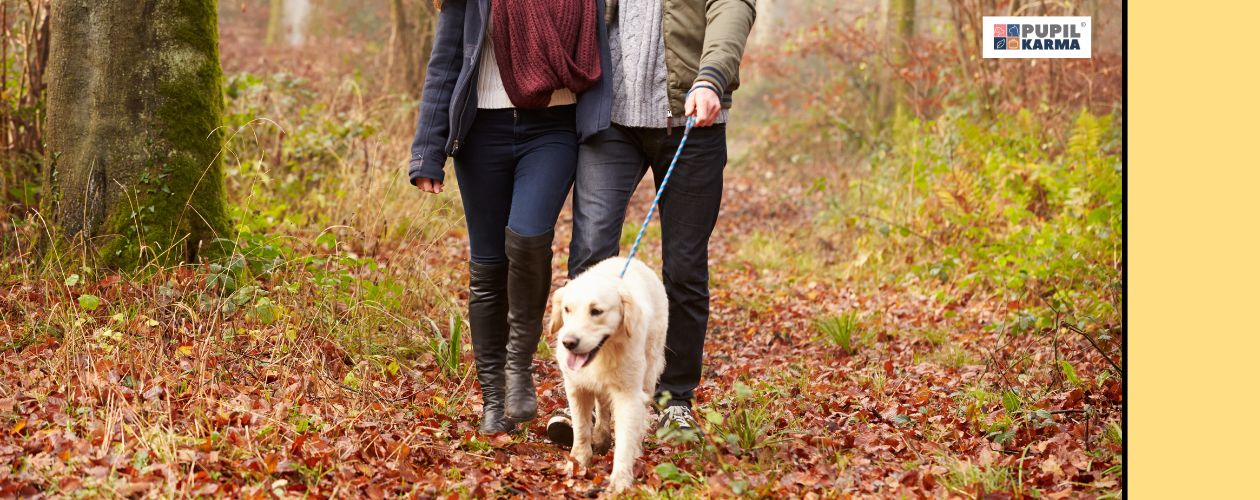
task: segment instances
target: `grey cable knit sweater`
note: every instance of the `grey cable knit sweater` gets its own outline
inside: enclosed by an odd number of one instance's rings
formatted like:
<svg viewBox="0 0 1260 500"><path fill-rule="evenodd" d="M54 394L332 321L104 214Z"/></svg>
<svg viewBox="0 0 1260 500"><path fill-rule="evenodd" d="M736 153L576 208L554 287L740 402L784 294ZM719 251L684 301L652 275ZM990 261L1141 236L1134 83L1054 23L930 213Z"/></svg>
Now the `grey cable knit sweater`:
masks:
<svg viewBox="0 0 1260 500"><path fill-rule="evenodd" d="M663 128L670 126L679 126L685 123L685 117L670 117L667 89L667 71L665 61L662 0L618 0L616 14L609 27L610 50L614 68L612 119L614 123L630 127ZM726 123L727 111L723 110L718 118L717 123Z"/></svg>

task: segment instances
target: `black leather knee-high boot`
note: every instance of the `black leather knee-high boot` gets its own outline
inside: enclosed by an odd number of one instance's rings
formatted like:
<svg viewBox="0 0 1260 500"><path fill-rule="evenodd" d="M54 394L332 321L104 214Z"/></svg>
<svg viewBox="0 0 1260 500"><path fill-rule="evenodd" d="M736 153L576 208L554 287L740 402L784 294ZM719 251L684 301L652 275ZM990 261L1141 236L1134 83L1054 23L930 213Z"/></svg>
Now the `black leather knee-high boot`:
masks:
<svg viewBox="0 0 1260 500"><path fill-rule="evenodd" d="M506 373L508 330L507 318L508 300L507 288L508 280L508 264L485 265L470 263L469 322L478 381L481 388L483 403L483 412L479 430L483 435L511 431L515 425L505 417Z"/></svg>
<svg viewBox="0 0 1260 500"><path fill-rule="evenodd" d="M554 230L536 236L524 237L507 228L506 233L506 250L509 261L508 282L509 322L510 332L508 343L506 416L514 423L525 422L537 416L537 400L532 371L532 362L542 333L542 320L551 284L552 245Z"/></svg>

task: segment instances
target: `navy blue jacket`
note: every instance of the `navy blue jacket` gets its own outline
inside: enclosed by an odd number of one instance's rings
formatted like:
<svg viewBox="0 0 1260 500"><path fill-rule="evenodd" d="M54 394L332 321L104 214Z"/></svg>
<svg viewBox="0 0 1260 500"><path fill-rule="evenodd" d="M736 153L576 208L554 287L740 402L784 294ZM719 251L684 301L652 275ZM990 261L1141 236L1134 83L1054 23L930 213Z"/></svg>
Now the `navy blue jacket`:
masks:
<svg viewBox="0 0 1260 500"><path fill-rule="evenodd" d="M477 112L476 84L480 60L489 20L490 0L445 0L439 14L435 41L426 74L415 137L413 141L408 169L409 178L412 183L422 177L440 181L444 179L443 168L447 157L457 155ZM602 77L594 86L577 96L577 130L581 141L610 126L612 99L611 75L612 65L607 30L604 20L605 0L597 0L598 42L600 46Z"/></svg>

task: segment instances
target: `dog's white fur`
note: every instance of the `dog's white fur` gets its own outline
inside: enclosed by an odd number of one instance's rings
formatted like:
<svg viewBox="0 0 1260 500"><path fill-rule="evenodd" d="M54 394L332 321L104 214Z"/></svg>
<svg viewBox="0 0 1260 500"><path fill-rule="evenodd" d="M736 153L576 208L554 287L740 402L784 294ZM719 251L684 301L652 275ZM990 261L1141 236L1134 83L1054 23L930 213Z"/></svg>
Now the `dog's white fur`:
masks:
<svg viewBox="0 0 1260 500"><path fill-rule="evenodd" d="M603 454L613 442L612 427L615 420L615 455L608 488L614 492L629 488L634 482L634 465L641 453L641 444L648 425L647 406L664 367L664 353L668 316L668 303L663 283L649 267L637 260L632 261L624 279L618 277L627 259L611 258L597 264L553 294L550 325L572 415L574 438L571 456L584 467L589 466L594 448ZM583 360L607 335L607 339L585 366L570 366L574 360ZM594 405L597 417L593 430L589 419ZM563 343L570 340L572 352Z"/></svg>

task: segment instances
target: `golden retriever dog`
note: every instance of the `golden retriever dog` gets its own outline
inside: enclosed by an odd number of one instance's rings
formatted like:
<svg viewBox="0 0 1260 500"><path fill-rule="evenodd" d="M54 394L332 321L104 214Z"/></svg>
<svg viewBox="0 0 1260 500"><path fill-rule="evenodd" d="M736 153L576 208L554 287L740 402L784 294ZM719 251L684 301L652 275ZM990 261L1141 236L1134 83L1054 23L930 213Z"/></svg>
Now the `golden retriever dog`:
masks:
<svg viewBox="0 0 1260 500"><path fill-rule="evenodd" d="M668 316L668 303L663 283L648 266L637 260L632 260L624 278L618 277L626 262L626 258L612 258L601 262L574 279L553 294L550 330L556 341L556 357L559 362L571 411L574 436L571 456L584 467L589 466L594 449L605 453L615 437L613 469L608 485L611 492L623 491L634 483L634 465L641 453L641 446L648 424L647 406L664 367L664 353ZM596 418L593 426L588 416L594 411Z"/></svg>

